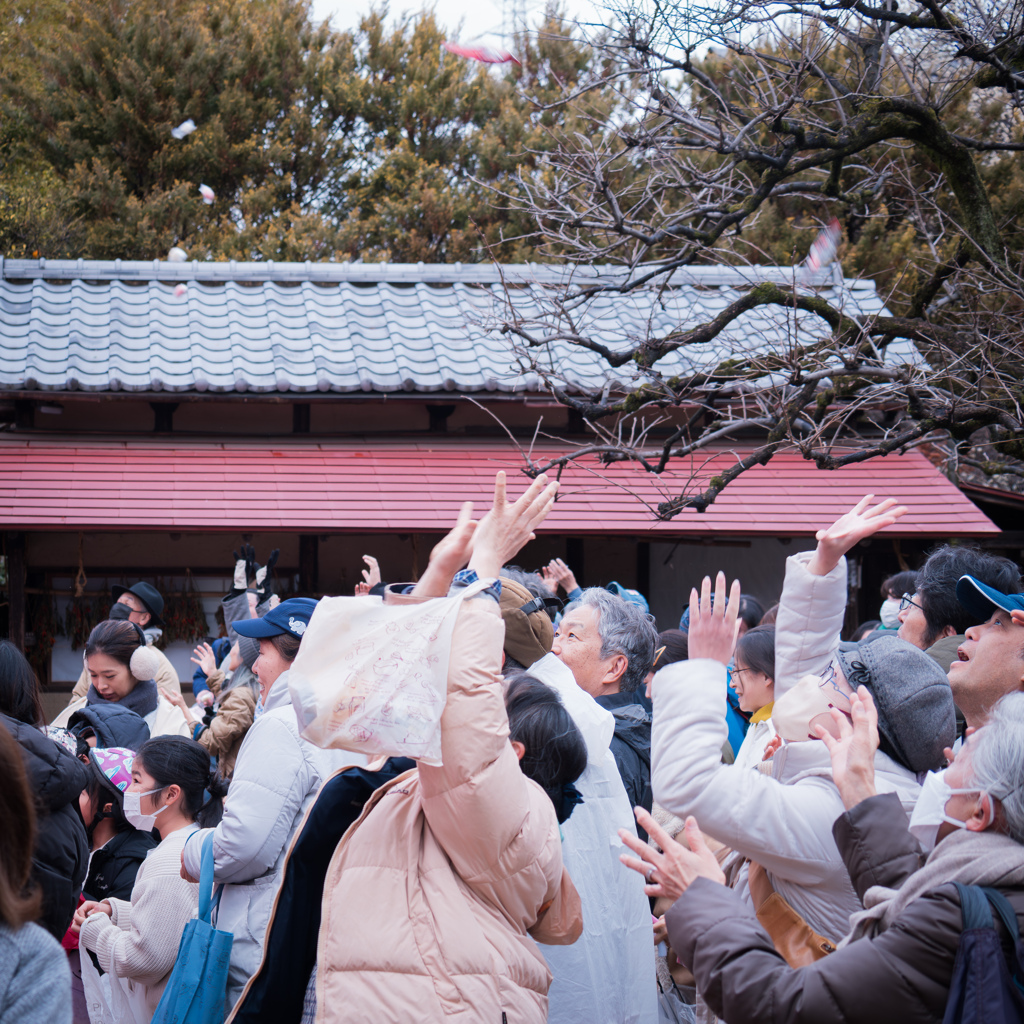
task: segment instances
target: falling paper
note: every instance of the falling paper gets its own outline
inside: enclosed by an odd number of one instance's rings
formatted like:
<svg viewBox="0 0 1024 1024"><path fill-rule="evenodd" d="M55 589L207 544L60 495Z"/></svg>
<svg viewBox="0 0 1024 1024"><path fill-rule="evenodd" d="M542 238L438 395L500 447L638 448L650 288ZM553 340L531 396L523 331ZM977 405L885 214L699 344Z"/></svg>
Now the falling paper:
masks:
<svg viewBox="0 0 1024 1024"><path fill-rule="evenodd" d="M831 263L836 254L841 235L841 229L838 219L833 218L831 222L820 232L812 245L806 261L807 270L815 272Z"/></svg>
<svg viewBox="0 0 1024 1024"><path fill-rule="evenodd" d="M212 204L215 200L215 194L212 188L204 184L200 184L199 191L205 204Z"/></svg>
<svg viewBox="0 0 1024 1024"><path fill-rule="evenodd" d="M445 41L444 48L452 54L485 63L493 63L497 64L511 62L521 66L521 62L508 51L498 51L485 47L465 47Z"/></svg>
<svg viewBox="0 0 1024 1024"><path fill-rule="evenodd" d="M175 288L173 293L175 297L180 297L184 296L187 292L187 286L184 284L178 284Z"/></svg>
<svg viewBox="0 0 1024 1024"><path fill-rule="evenodd" d="M171 129L171 133L174 138L180 140L184 138L196 130L196 125L193 120L187 119L175 128Z"/></svg>
<svg viewBox="0 0 1024 1024"><path fill-rule="evenodd" d="M168 253L168 260L174 262L183 262L187 260L187 253L181 247L173 246Z"/></svg>

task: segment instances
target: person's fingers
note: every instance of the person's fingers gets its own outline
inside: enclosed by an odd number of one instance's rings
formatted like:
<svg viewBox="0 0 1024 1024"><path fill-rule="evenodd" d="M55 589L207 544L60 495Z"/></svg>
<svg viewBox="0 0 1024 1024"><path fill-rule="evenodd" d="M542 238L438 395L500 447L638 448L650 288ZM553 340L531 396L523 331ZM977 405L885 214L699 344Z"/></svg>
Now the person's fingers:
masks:
<svg viewBox="0 0 1024 1024"><path fill-rule="evenodd" d="M620 853L619 858L621 863L646 878L651 865L645 861Z"/></svg>
<svg viewBox="0 0 1024 1024"><path fill-rule="evenodd" d="M882 501L878 504L867 510L864 514L865 519L876 518L882 516L897 504L896 499L888 498Z"/></svg>
<svg viewBox="0 0 1024 1024"><path fill-rule="evenodd" d="M689 600L690 619L689 623L691 631L696 624L698 624L700 620L698 592L696 588L691 588L690 601Z"/></svg>
<svg viewBox="0 0 1024 1024"><path fill-rule="evenodd" d="M824 726L819 723L813 726L813 729L818 738L823 742L831 756L839 746L839 741L834 738Z"/></svg>
<svg viewBox="0 0 1024 1024"><path fill-rule="evenodd" d="M730 590L729 599L726 608L726 622L731 624L733 633L733 641L735 644L739 628L739 615L741 600L741 585L739 579L733 581Z"/></svg>
<svg viewBox="0 0 1024 1024"><path fill-rule="evenodd" d="M944 756L947 762L951 765L955 758L955 753L951 747L946 747L943 751Z"/></svg>
<svg viewBox="0 0 1024 1024"><path fill-rule="evenodd" d="M870 691L863 685L858 688L857 694L865 709L868 722L873 729L877 729L878 719L878 711Z"/></svg>
<svg viewBox="0 0 1024 1024"><path fill-rule="evenodd" d="M874 498L874 493L869 493L862 498L854 507L852 510L852 514L858 515L862 514Z"/></svg>
<svg viewBox="0 0 1024 1024"><path fill-rule="evenodd" d="M505 472L499 470L496 474L494 483L493 504L494 509L504 508L506 501L506 477Z"/></svg>
<svg viewBox="0 0 1024 1024"><path fill-rule="evenodd" d="M652 847L638 838L634 833L626 829L619 829L618 832L620 838L626 846L638 854L644 859L650 859L654 852Z"/></svg>
<svg viewBox="0 0 1024 1024"><path fill-rule="evenodd" d="M720 570L716 575L715 584L715 593L714 604L712 610L712 615L719 618L724 618L726 614L726 577L724 572Z"/></svg>
<svg viewBox="0 0 1024 1024"><path fill-rule="evenodd" d="M698 855L706 853L712 854L700 829L696 818L692 816L688 816L685 821L684 826L684 831L690 851Z"/></svg>
<svg viewBox="0 0 1024 1024"><path fill-rule="evenodd" d="M711 581L709 576L705 576L702 582L701 588L700 609L700 614L701 618L709 616L711 611Z"/></svg>
<svg viewBox="0 0 1024 1024"><path fill-rule="evenodd" d="M664 850L675 840L660 826L650 813L641 807L634 807L634 815L637 822L658 845Z"/></svg>

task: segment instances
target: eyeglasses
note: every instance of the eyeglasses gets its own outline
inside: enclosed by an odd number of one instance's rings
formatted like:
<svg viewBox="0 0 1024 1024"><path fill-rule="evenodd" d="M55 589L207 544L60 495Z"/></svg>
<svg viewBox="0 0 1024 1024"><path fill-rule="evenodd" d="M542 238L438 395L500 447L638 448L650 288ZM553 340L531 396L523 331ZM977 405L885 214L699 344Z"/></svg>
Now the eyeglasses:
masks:
<svg viewBox="0 0 1024 1024"><path fill-rule="evenodd" d="M923 606L913 600L912 596L908 594L904 594L901 599L899 609L900 612L907 610L908 607L912 606L917 608L923 612Z"/></svg>

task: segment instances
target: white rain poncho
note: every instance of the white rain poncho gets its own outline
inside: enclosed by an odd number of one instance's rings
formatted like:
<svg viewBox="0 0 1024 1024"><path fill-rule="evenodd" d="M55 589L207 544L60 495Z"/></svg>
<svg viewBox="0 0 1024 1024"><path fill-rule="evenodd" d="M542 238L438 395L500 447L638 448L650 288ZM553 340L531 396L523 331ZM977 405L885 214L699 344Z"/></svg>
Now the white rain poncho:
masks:
<svg viewBox="0 0 1024 1024"><path fill-rule="evenodd" d="M629 852L616 833L619 828L635 829L635 820L610 747L614 729L613 716L577 685L571 671L551 653L530 667L529 673L555 690L582 734L588 749L588 766L575 785L584 798L562 827L564 863L581 898L584 925L583 935L571 946L540 946L554 977L549 994L548 1024L656 1024L658 1016L652 919L642 877L622 865L618 855Z"/></svg>

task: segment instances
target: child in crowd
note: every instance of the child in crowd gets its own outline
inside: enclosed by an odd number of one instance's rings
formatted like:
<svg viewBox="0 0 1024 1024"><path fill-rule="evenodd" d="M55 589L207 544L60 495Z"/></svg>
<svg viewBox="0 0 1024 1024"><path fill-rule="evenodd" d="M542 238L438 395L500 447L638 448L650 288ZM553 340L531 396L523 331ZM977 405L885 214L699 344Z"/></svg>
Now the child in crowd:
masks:
<svg viewBox="0 0 1024 1024"><path fill-rule="evenodd" d="M130 901L115 897L83 903L75 915L74 926L79 932L92 1024L101 1024L92 1008L102 990L85 964L85 953L91 954L92 965L110 976L110 1006L100 1008L99 1018L123 1024L149 1024L174 964L182 933L198 904L198 886L180 878L181 851L189 834L218 815L224 783L210 770L209 756L201 746L183 737L161 736L146 742L130 764L131 782L124 794L124 817L139 831L158 830L160 843L138 870ZM127 757L118 766L119 772L129 769Z"/></svg>

